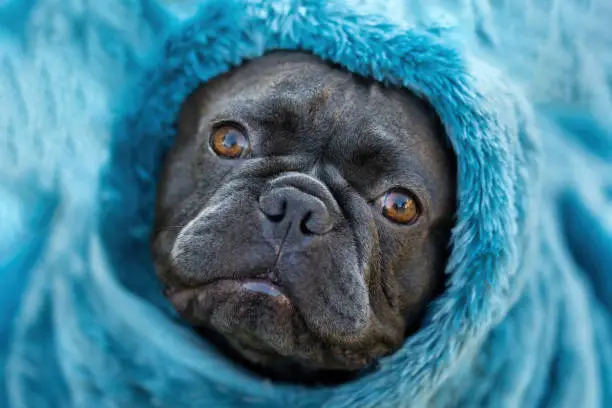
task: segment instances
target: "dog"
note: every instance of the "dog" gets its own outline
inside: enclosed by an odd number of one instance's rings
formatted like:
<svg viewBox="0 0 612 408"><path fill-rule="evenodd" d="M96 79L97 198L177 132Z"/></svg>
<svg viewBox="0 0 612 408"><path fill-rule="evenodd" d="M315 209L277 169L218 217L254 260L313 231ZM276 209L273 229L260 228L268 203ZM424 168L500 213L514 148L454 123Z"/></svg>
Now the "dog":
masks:
<svg viewBox="0 0 612 408"><path fill-rule="evenodd" d="M152 251L158 276L165 288L165 295L183 319L206 339L239 364L275 380L307 383L350 378L374 367L379 359L398 350L406 339L419 325L427 306L444 289L445 270L456 205L456 161L437 115L427 103L405 89L388 87L303 52L274 52L248 62L200 86L185 102L177 121L177 136L172 148L165 157L158 187Z"/></svg>

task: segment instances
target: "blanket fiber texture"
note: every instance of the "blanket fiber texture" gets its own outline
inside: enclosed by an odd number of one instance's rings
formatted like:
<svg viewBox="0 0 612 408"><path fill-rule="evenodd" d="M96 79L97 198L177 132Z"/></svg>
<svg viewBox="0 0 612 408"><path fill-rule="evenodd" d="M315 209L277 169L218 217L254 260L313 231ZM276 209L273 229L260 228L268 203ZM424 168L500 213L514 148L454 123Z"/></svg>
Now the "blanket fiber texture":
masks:
<svg viewBox="0 0 612 408"><path fill-rule="evenodd" d="M182 4L149 0L0 0L0 368L0 406L9 408L176 407L612 407L612 82L612 4L607 0L269 0L206 0ZM154 273L149 248L157 176L162 155L172 143L176 116L183 101L199 84L274 49L303 50L388 85L403 86L431 102L441 119L458 160L458 207L447 271L448 283L443 295L430 305L422 329L408 339L401 350L383 360L378 371L348 384L313 389L272 383L233 366L179 322L162 297Z"/></svg>

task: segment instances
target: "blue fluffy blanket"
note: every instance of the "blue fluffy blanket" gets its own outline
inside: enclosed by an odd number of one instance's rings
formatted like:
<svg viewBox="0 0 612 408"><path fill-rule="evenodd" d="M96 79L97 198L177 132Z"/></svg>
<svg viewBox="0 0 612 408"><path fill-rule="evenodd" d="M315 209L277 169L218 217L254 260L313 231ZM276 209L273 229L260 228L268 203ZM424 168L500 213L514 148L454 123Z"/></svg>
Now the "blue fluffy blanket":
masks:
<svg viewBox="0 0 612 408"><path fill-rule="evenodd" d="M612 4L607 0L344 0L203 0L192 16L191 8L145 0L4 0L0 2L0 368L0 406L13 408L70 407L464 407L612 407L612 66ZM444 124L458 160L458 210L445 292L428 310L425 325L394 355L385 359L377 372L350 384L314 390L265 382L226 362L181 325L159 294L148 250L156 177L161 156L172 141L174 121L182 101L199 84L271 49L302 49L384 83L405 86L432 102Z"/></svg>

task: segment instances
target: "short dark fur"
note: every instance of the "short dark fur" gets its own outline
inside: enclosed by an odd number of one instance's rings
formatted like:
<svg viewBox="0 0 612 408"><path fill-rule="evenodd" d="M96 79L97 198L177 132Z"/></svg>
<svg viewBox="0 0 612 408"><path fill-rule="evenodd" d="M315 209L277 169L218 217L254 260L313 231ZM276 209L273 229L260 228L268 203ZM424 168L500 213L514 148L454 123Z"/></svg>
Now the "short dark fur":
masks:
<svg viewBox="0 0 612 408"><path fill-rule="evenodd" d="M238 359L272 377L289 381L306 381L344 373L356 373L398 349L444 282L444 270L455 206L455 160L444 139L443 130L429 106L405 90L391 89L354 75L305 53L274 53L248 63L201 86L186 102L178 122L178 139L167 157L159 186L156 225L153 248L159 275L168 289L167 294L181 315L210 339L226 345ZM415 225L396 225L384 217L374 200L395 186L410 190L420 201L421 215ZM228 121L237 124L249 135L253 149L249 157L233 160L219 158L210 149L209 138L214 125ZM277 284L286 295L278 298L240 289L239 283L246 279L263 279ZM285 217L273 213L284 204Z"/></svg>

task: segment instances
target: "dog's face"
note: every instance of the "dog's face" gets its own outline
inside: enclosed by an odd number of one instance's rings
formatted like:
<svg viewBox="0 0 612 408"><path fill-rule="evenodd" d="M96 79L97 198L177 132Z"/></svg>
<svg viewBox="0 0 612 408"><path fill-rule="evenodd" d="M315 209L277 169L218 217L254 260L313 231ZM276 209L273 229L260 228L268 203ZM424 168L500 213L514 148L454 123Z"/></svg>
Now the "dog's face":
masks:
<svg viewBox="0 0 612 408"><path fill-rule="evenodd" d="M177 141L167 156L159 187L153 252L160 279L166 285L168 298L184 319L210 336L220 338L244 360L285 377L298 372L357 371L400 347L409 329L421 318L424 308L444 283L444 270L455 205L455 177L454 158L446 146L439 122L425 104L404 90L388 89L302 53L274 53L246 64L200 87L185 103L179 119Z"/></svg>

